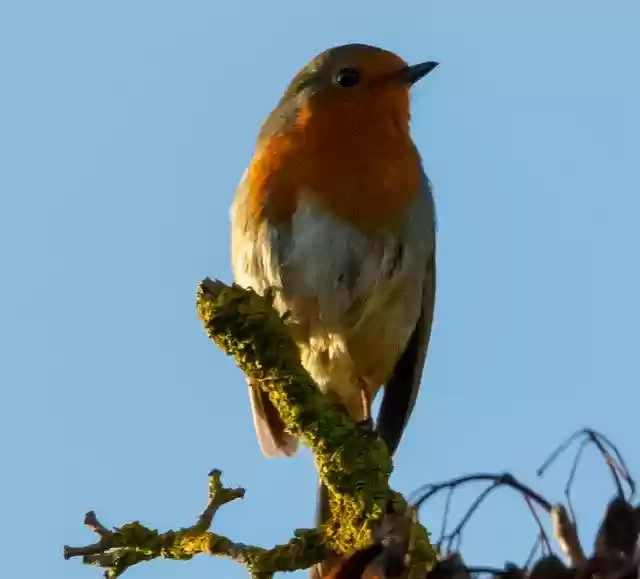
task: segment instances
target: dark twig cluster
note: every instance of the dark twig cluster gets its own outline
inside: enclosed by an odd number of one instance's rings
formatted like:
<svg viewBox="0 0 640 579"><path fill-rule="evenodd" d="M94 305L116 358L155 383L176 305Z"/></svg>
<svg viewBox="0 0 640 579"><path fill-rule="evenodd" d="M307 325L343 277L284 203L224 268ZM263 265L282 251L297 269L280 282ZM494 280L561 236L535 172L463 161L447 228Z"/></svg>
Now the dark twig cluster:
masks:
<svg viewBox="0 0 640 579"><path fill-rule="evenodd" d="M573 434L556 449L537 472L540 477L576 441L580 440L577 453L572 463L564 492L568 508L561 504L554 504L509 474L478 473L423 487L414 494L415 504L418 508L438 494L447 491L441 535L436 544L440 552L440 561L428 575L429 579L463 579L472 575L510 576L514 578L553 579L637 579L639 572L640 508L632 504L636 485L621 454L614 444L601 434L591 429L583 429ZM521 494L536 523L538 534L533 549L522 566L509 565L503 569L465 566L459 554L462 534L466 526L483 501L495 490L505 486ZM599 451L612 475L616 493L608 505L590 556L586 555L579 538L576 517L571 502L571 491L581 456L590 443ZM455 491L463 485L485 482L485 488L480 492L452 531L446 532L452 498ZM540 515L549 517L557 546L564 556L565 563L555 553Z"/></svg>
<svg viewBox="0 0 640 579"><path fill-rule="evenodd" d="M537 476L543 476L548 469L560 456L566 452L575 441L582 439L578 447L564 491L568 506L572 519L576 519L575 512L572 505L571 492L575 479L580 460L585 449L590 443L594 445L600 453L611 473L617 491L617 495L624 498L628 492L627 500L632 501L635 495L636 485L619 450L608 438L594 430L586 428L575 432L560 445L555 450L537 471ZM626 492L624 487L625 483L627 487Z"/></svg>
<svg viewBox="0 0 640 579"><path fill-rule="evenodd" d="M429 484L422 487L413 493L415 508L419 508L443 491L447 491L447 496L440 538L436 543L436 547L441 551L448 553L459 550L463 531L477 510L488 496L498 488L507 487L516 491L522 495L537 521L539 520L533 504L550 513L553 507L549 501L516 479L510 473L475 473L435 484ZM476 498L458 523L450 533L446 533L447 524L453 495L456 489L468 484L482 482L488 483ZM549 544L541 524L540 527L541 534L545 536L545 542Z"/></svg>

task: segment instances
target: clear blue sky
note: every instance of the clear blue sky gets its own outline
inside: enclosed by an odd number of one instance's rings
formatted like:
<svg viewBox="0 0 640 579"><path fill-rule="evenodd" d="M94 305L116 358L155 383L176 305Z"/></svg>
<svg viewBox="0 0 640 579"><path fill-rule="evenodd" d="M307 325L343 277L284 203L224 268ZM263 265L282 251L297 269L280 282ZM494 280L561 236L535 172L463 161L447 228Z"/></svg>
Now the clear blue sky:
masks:
<svg viewBox="0 0 640 579"><path fill-rule="evenodd" d="M439 223L439 280L436 322L422 393L397 461L393 482L400 491L473 470L510 470L556 500L561 498L567 463L539 482L534 471L554 445L573 430L587 424L603 430L620 445L640 473L637 433L640 371L638 364L640 208L640 83L638 75L640 5L636 0L436 1L327 0L314 6L282 1L263 2L7 0L0 4L0 334L1 546L4 576L76 579L98 577L100 571L61 559L62 545L94 541L82 524L83 512L93 508L108 526L138 519L161 530L191 524L204 503L207 471L220 467L228 484L246 486L247 498L221 511L214 528L236 539L266 545L289 539L292 529L312 524L315 477L308 452L291 461L263 459L253 434L244 376L205 336L193 306L196 284L205 275L230 280L228 257L228 208L262 121L295 71L316 53L332 45L356 41L382 45L412 61L434 59L443 64L414 90L413 130L435 188ZM506 491L483 509L464 540L469 563L502 564L506 558L522 562L536 534L525 508ZM601 464L589 454L575 499L588 540L613 489ZM242 567L201 556L187 563L159 561L132 569L130 578L245 577ZM422 515L438 531L436 504Z"/></svg>

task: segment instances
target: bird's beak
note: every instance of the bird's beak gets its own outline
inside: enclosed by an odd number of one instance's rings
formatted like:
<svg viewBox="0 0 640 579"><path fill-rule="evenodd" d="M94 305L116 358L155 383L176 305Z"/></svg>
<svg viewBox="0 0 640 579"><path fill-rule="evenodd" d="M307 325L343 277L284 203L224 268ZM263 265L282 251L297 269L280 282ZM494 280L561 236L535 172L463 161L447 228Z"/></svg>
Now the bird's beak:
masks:
<svg viewBox="0 0 640 579"><path fill-rule="evenodd" d="M402 81L410 85L413 85L437 67L439 63L432 61L428 61L408 66L400 70L399 74Z"/></svg>

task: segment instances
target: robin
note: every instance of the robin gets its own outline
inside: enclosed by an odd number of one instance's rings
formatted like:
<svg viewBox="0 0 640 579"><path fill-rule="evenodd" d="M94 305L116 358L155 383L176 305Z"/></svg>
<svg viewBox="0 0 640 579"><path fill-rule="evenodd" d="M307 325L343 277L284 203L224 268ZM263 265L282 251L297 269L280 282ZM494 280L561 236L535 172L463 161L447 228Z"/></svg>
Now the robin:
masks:
<svg viewBox="0 0 640 579"><path fill-rule="evenodd" d="M392 52L364 44L349 44L328 49L301 68L262 127L252 159L239 184L231 210L232 238L232 266L237 283L263 293L271 287L275 308L288 314L289 329L299 348L302 363L323 393L343 406L354 421L370 423L371 403L383 384L384 390L376 430L392 454L396 450L416 400L431 332L435 295L435 212L430 183L410 134L409 92L412 85L438 66L434 61L410 65ZM250 399L257 439L265 456L292 456L297 450L297 440L285 430L274 407L257 384L249 383ZM327 490L320 484L317 522L326 522L329 512Z"/></svg>

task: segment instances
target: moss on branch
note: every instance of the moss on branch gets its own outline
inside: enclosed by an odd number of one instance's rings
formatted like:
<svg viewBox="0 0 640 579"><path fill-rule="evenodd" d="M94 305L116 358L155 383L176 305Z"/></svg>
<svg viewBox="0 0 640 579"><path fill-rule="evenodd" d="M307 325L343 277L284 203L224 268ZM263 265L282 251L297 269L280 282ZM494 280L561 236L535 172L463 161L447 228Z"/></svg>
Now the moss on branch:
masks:
<svg viewBox="0 0 640 579"><path fill-rule="evenodd" d="M298 350L282 320L269 302L252 291L234 285L230 287L218 281L205 280L198 289L198 310L210 337L228 354L233 356L241 370L249 377L258 380L279 413L288 431L300 438L313 451L319 476L331 492L333 518L325 530L329 546L338 553L345 553L369 544L374 522L381 519L384 505L390 497L388 479L392 469L391 460L384 444L373 436L364 437L353 421L340 409L334 406L321 394L308 374L301 365Z"/></svg>
<svg viewBox="0 0 640 579"><path fill-rule="evenodd" d="M325 555L321 534L314 530L300 531L286 544L267 549L238 543L209 530L216 512L223 505L244 496L244 489L226 488L221 484L221 471L212 471L209 476L209 495L206 507L194 525L176 531L172 530L162 533L147 527L136 521L110 531L99 521L94 512L85 514L85 523L99 536L99 542L83 547L64 547L64 558L82 557L83 563L100 566L105 569L105 578L114 579L136 564L158 558L188 560L198 553L226 557L246 565L254 577L269 577L277 571L290 571L308 567Z"/></svg>
<svg viewBox="0 0 640 579"><path fill-rule="evenodd" d="M330 491L332 518L322 530L299 530L287 544L267 549L234 542L209 530L214 514L221 505L243 496L244 490L223 488L218 470L210 474L209 503L195 525L179 530L160 533L135 521L110 531L99 523L92 512L87 515L85 522L101 539L88 547L65 547L65 558L82 556L84 562L105 568L107 578L115 578L132 565L159 557L184 560L200 553L225 556L246 565L255 577L268 577L276 572L304 569L326 558L330 550L340 554L348 554L369 545L389 505L395 514L411 518L408 530L409 577L422 577L435 561L435 554L426 531L411 514L403 497L389 488L388 481L392 468L391 459L384 444L374 436L365 436L341 408L333 405L319 391L301 364L297 347L287 330L283 320L274 309L270 297L261 297L251 290L206 279L197 288L197 309L209 336L224 352L234 357L238 366L249 377L259 382L278 411L288 431L296 436L313 451L319 476Z"/></svg>

